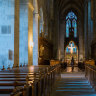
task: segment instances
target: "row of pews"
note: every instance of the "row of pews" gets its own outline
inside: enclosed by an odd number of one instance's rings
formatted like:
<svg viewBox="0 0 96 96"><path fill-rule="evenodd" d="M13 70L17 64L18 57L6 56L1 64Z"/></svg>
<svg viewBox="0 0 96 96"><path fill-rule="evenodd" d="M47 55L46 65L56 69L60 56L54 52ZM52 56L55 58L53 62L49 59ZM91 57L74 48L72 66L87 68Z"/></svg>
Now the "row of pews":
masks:
<svg viewBox="0 0 96 96"><path fill-rule="evenodd" d="M60 70L61 65L59 64L52 66L46 66L48 65L42 66L34 66L19 68L15 68L11 70L5 70L0 72L0 96L49 96L50 93L52 89L53 84L54 85L56 74L57 74L61 71Z"/></svg>

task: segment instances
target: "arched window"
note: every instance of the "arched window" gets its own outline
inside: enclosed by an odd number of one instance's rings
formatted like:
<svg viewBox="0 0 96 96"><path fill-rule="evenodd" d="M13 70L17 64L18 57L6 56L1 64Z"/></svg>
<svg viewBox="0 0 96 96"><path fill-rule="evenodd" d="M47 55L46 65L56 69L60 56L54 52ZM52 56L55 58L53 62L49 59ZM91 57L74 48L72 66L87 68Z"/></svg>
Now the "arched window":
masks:
<svg viewBox="0 0 96 96"><path fill-rule="evenodd" d="M69 28L73 27L74 29L74 37L77 37L77 17L71 10L71 13L70 11L66 17L66 37L69 37Z"/></svg>

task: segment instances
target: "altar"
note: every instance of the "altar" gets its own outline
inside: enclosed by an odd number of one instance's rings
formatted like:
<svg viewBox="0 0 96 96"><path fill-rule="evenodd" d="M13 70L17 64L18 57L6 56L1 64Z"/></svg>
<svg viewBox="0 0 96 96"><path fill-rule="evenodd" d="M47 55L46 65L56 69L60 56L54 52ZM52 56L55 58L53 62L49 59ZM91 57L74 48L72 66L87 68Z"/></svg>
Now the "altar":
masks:
<svg viewBox="0 0 96 96"><path fill-rule="evenodd" d="M70 41L68 45L65 50L65 63L66 61L68 65L69 64L71 63L72 56L74 59L74 63L77 64L78 62L78 48L73 41Z"/></svg>

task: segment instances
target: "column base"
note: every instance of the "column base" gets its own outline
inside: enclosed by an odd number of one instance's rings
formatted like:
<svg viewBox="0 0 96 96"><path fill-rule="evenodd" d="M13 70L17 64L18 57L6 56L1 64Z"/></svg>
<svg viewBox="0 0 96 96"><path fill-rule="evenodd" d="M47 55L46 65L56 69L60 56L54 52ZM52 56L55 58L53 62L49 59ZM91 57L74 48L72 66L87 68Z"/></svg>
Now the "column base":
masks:
<svg viewBox="0 0 96 96"><path fill-rule="evenodd" d="M13 68L19 68L19 65L13 65Z"/></svg>

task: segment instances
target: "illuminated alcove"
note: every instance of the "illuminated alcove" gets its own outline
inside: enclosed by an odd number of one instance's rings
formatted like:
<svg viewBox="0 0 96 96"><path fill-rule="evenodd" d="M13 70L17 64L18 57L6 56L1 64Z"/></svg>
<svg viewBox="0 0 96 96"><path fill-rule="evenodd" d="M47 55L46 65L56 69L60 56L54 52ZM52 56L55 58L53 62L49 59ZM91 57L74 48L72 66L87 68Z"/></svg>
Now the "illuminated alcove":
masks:
<svg viewBox="0 0 96 96"><path fill-rule="evenodd" d="M74 41L70 41L68 45L66 46L65 51L65 60L69 65L73 56L74 59L76 64L77 62L78 64L78 48L75 44Z"/></svg>

